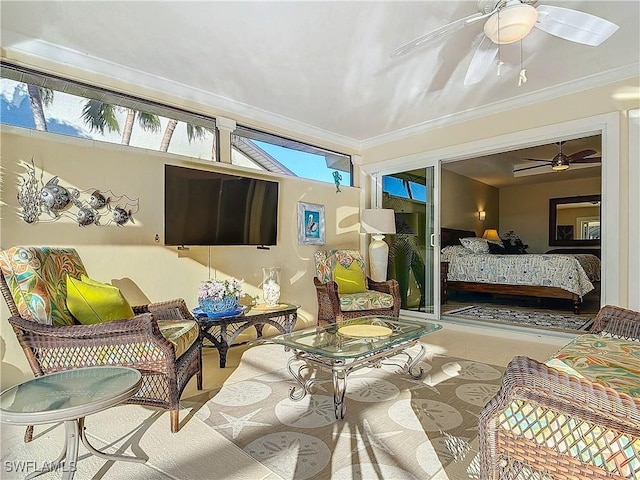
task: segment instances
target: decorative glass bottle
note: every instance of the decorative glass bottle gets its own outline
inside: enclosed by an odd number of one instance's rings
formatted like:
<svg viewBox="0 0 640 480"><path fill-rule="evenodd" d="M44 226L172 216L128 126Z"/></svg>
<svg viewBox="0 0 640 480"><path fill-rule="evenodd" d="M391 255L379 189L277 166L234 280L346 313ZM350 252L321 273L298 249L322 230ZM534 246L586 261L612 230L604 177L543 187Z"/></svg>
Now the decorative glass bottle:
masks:
<svg viewBox="0 0 640 480"><path fill-rule="evenodd" d="M277 305L280 295L280 267L262 267L263 277L263 281L262 285L264 302L266 306L272 307Z"/></svg>

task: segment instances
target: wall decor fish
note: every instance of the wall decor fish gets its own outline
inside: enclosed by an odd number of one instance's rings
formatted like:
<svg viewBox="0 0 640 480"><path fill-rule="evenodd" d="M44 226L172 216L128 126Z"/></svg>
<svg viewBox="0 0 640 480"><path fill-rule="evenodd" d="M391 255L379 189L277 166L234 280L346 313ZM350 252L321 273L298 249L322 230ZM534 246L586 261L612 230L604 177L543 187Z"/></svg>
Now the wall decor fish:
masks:
<svg viewBox="0 0 640 480"><path fill-rule="evenodd" d="M56 176L48 181L43 187L40 192L40 202L50 211L55 212L63 209L68 206L71 201L71 197L69 192L65 187L58 185L58 177Z"/></svg>
<svg viewBox="0 0 640 480"><path fill-rule="evenodd" d="M131 210L128 211L121 207L116 207L113 211L113 220L116 224L120 225L124 225L128 220L135 224L131 215Z"/></svg>
<svg viewBox="0 0 640 480"><path fill-rule="evenodd" d="M106 206L110 202L110 198L104 196L99 190L95 190L91 195L89 199L89 204L95 209L100 209Z"/></svg>
<svg viewBox="0 0 640 480"><path fill-rule="evenodd" d="M86 207L81 207L77 213L77 221L80 226L85 226L96 223L97 225L99 217L97 213L93 209Z"/></svg>

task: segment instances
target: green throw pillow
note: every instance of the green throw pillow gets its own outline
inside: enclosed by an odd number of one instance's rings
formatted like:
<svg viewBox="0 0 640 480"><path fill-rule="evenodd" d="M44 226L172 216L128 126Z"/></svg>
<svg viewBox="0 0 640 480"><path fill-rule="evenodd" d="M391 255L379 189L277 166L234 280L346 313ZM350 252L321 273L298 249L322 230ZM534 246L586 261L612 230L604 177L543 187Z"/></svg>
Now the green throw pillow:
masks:
<svg viewBox="0 0 640 480"><path fill-rule="evenodd" d="M66 303L69 310L79 323L86 325L95 324L107 321L130 318L134 316L132 308L117 287L92 280L83 275L82 281L67 275L67 296Z"/></svg>
<svg viewBox="0 0 640 480"><path fill-rule="evenodd" d="M341 294L362 293L366 291L364 273L357 262L353 261L347 269L339 263L336 264L333 271L333 277L338 286L338 293Z"/></svg>

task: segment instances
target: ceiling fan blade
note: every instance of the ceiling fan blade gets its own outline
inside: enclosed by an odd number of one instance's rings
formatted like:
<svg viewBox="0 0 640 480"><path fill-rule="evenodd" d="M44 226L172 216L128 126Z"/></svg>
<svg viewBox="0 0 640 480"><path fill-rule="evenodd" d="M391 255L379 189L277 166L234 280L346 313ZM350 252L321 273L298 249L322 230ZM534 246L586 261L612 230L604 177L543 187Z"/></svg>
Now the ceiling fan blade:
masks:
<svg viewBox="0 0 640 480"><path fill-rule="evenodd" d="M586 158L582 158L571 160L570 164L571 163L577 164L580 163L601 163L601 157L588 157Z"/></svg>
<svg viewBox="0 0 640 480"><path fill-rule="evenodd" d="M552 162L551 160L545 159L541 159L527 158L523 158L523 160L533 161L544 162L551 164Z"/></svg>
<svg viewBox="0 0 640 480"><path fill-rule="evenodd" d="M418 47L428 42L436 40L442 37L446 36L493 14L497 9L487 14L476 13L445 25L423 35L403 45L392 51L390 55L393 57L400 57L409 53Z"/></svg>
<svg viewBox="0 0 640 480"><path fill-rule="evenodd" d="M541 5L537 7L538 15L538 22L534 26L552 35L571 41L592 46L597 46L609 38L619 27L615 24L599 17L579 11L565 8L547 5Z"/></svg>
<svg viewBox="0 0 640 480"><path fill-rule="evenodd" d="M494 43L484 34L483 37L474 54L471 61L464 80L464 85L471 85L479 82L484 78L491 67L498 53L499 45Z"/></svg>
<svg viewBox="0 0 640 480"><path fill-rule="evenodd" d="M545 165L531 165L533 166L524 167L516 169L513 170L514 173L522 171L530 170L531 169L545 167Z"/></svg>
<svg viewBox="0 0 640 480"><path fill-rule="evenodd" d="M596 153L597 153L597 151L590 149L586 149L588 150L584 150L580 151L568 156L569 161L575 161L585 157L587 157Z"/></svg>

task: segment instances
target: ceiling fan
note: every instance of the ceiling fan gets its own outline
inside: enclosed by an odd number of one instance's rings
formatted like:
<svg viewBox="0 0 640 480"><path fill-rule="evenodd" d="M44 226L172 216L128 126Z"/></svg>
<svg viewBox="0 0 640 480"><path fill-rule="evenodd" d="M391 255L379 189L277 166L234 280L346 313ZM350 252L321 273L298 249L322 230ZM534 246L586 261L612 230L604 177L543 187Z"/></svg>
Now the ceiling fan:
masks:
<svg viewBox="0 0 640 480"><path fill-rule="evenodd" d="M590 149L579 151L570 155L565 155L562 150L565 141L556 142L559 148L558 154L556 154L551 160L545 159L524 158L524 160L540 162L544 162L551 166L552 170L557 171L563 171L568 169L571 164L601 163L601 157L591 157L591 155L596 154L597 151ZM514 173L540 167L540 165L534 165L517 169L514 169Z"/></svg>
<svg viewBox="0 0 640 480"><path fill-rule="evenodd" d="M465 77L464 85L474 84L482 80L492 65L499 51L499 45L512 43L522 39L529 34L533 27L567 40L596 47L609 38L619 27L615 24L599 17L576 10L548 5L533 6L539 0L478 0L477 4L479 12L452 22L417 38L396 49L390 55L394 57L401 57L413 51L418 47L448 35L486 19L484 26L484 35L473 56ZM522 80L527 81L523 71L521 71Z"/></svg>

